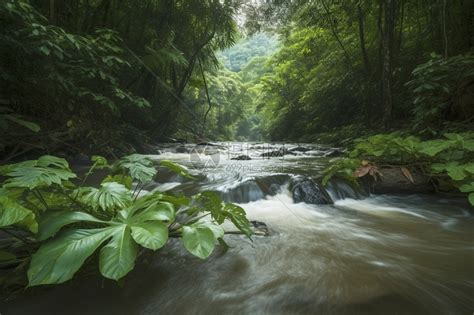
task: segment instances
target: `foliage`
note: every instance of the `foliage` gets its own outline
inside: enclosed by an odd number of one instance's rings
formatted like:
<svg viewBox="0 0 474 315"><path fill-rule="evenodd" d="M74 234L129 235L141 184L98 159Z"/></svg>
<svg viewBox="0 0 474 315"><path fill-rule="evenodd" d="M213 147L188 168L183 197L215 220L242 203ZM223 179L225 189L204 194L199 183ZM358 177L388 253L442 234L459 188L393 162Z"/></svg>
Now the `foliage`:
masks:
<svg viewBox="0 0 474 315"><path fill-rule="evenodd" d="M13 122L13 123L24 128L28 129L33 132L37 132L41 129L39 125L33 122L22 119L22 117L18 115L12 114L12 110L10 108L4 107L0 107L0 129L4 132L11 128L14 128L11 123Z"/></svg>
<svg viewBox="0 0 474 315"><path fill-rule="evenodd" d="M209 101L203 86L197 84L186 91L189 98L194 100L197 111L201 113L199 116L204 118L207 112L207 121L206 125L201 127L207 136L217 140L231 140L235 138L236 130L238 122L241 121L245 114L245 109L251 102L250 96L239 75L225 68L221 68L214 72L204 72L207 79L207 86L209 94ZM211 107L208 106L210 101Z"/></svg>
<svg viewBox="0 0 474 315"><path fill-rule="evenodd" d="M466 120L473 116L472 103L467 103L463 96L467 94L467 91L474 81L474 55L472 54L461 55L446 59L438 55L433 54L429 61L416 67L413 72L413 79L407 83L407 86L412 89L415 95L413 112L415 115L415 122L414 127L420 130L427 127L429 131L434 132L433 129L444 121L456 119Z"/></svg>
<svg viewBox="0 0 474 315"><path fill-rule="evenodd" d="M112 210L115 214L115 210L125 208L132 203L132 195L128 188L120 183L114 182L106 182L102 183L100 188L89 187L85 188L81 188L78 195L79 200L85 204L92 207L96 211L99 207L103 211Z"/></svg>
<svg viewBox="0 0 474 315"><path fill-rule="evenodd" d="M443 138L425 141L413 136L403 136L398 133L376 135L371 137L360 139L348 156L334 161L325 171L324 184L333 176L338 176L356 182L357 177L362 177L368 174L375 177L379 175L383 176L383 171L378 170L377 165L394 165L399 166L406 177L413 182L409 168L417 168L433 178L441 179L446 178L463 193L469 193L468 198L473 206L474 190L474 137L473 132L459 134L446 133Z"/></svg>
<svg viewBox="0 0 474 315"><path fill-rule="evenodd" d="M448 121L457 124L457 131L465 130L474 117L472 98L472 52L469 38L472 38L472 22L466 12L474 10L473 3L449 2L445 9L446 24L442 24L442 1L430 1L422 3L412 0L404 1L334 1L323 0L319 1L280 1L268 3L260 3L248 11L247 24L254 26L263 22L270 26L277 26L281 44L280 48L267 62L271 69L261 76L250 89L256 89L252 107L256 108L264 137L273 140L307 141L317 139L319 134L335 133L347 126L361 124L370 130L414 127L416 131L426 130L426 135L436 136L448 127L444 123Z"/></svg>
<svg viewBox="0 0 474 315"><path fill-rule="evenodd" d="M121 159L116 165L117 168L126 170L126 171L131 178L140 182L149 182L156 175L157 171L153 166L153 162L147 157L143 155L137 154L132 154Z"/></svg>
<svg viewBox="0 0 474 315"><path fill-rule="evenodd" d="M198 62L206 69L213 69L217 62L214 51L226 48L234 42L236 27L232 18L239 5L238 1L219 2L203 0L182 3L156 0L136 1L108 1L108 5L87 3L77 0L58 3L54 6L45 6L39 2L5 0L0 5L1 40L3 44L0 50L0 105L0 128L8 133L0 142L1 157L8 161L29 151L44 152L87 153L98 152L105 155L124 154L145 148L151 136L157 139L171 136L178 128L180 119L195 132L202 132L193 127L202 123L196 119L197 114L185 104L184 93L190 82L200 82L200 73L194 70ZM32 131L26 134L24 127Z"/></svg>
<svg viewBox="0 0 474 315"><path fill-rule="evenodd" d="M9 227L7 226L17 225L26 227L30 231L36 233L38 228L38 225L36 221L34 212L24 207L13 199L6 196L0 196L0 228Z"/></svg>
<svg viewBox="0 0 474 315"><path fill-rule="evenodd" d="M83 175L82 184L96 169L107 169L110 173L102 182L100 187L76 186L78 181L70 182L78 176L70 170L66 160L52 156L44 156L38 159L2 166L0 171L4 179L0 191L0 228L21 241L22 245L17 250L30 247L40 247L32 256L27 275L30 286L61 283L71 279L89 257L99 250L98 258L100 272L104 277L116 280L121 279L133 269L140 248L156 251L164 246L170 237L182 238L184 246L191 254L203 259L209 256L218 242L223 243L224 230L219 226L227 219L250 238L252 231L243 209L235 205L223 203L214 193L207 192L191 197L169 195L161 192L143 193L142 189L156 174L155 162L145 155L132 154L111 164L103 157L93 156L91 169ZM161 161L159 165L168 168L189 179L193 178L185 168L170 161ZM13 265L28 261L28 255L18 262L16 255L7 256ZM210 220L201 220L210 215Z"/></svg>
<svg viewBox="0 0 474 315"><path fill-rule="evenodd" d="M6 89L1 91L0 97L13 114L2 115L2 120L7 119L38 133L39 129L36 124L19 118L17 114L38 117L45 121L41 121L44 131L60 128L64 128L71 141L78 141L88 131L88 138L93 138L92 134L103 129L112 118L120 117L120 111L129 106L139 108L148 107L149 103L144 99L136 96L122 87L118 76L124 68L130 67L130 63L124 59L123 49L119 46L121 41L116 32L109 30L97 30L85 36L72 34L59 27L48 24L47 20L25 1L4 1L0 6L0 18L4 26L0 35L4 44L0 52L2 61L0 65L2 69L1 84ZM14 134L4 140L14 140ZM90 128L92 122L95 128ZM7 142L4 146L12 145Z"/></svg>
<svg viewBox="0 0 474 315"><path fill-rule="evenodd" d="M241 71L253 59L269 55L276 51L278 46L278 40L275 36L271 36L266 33L258 33L242 40L232 47L226 49L219 53L219 56L222 60L225 67L232 71L237 72Z"/></svg>
<svg viewBox="0 0 474 315"><path fill-rule="evenodd" d="M0 169L0 175L3 175L9 178L4 182L3 187L6 188L27 188L31 190L42 186L61 185L63 182L76 177L69 168L69 166L66 160L52 156L46 155L36 160L27 161L9 165L3 166Z"/></svg>

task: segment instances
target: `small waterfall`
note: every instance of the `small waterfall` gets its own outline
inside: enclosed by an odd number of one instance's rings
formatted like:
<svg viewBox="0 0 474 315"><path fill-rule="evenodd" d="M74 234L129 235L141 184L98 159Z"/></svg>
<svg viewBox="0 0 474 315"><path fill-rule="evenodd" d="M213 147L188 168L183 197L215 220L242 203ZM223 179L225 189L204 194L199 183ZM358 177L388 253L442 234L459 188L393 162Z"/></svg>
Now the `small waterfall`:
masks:
<svg viewBox="0 0 474 315"><path fill-rule="evenodd" d="M242 203L246 203L264 198L265 196L264 192L262 191L254 180L247 180L232 188L230 188L224 191L220 191L219 193L221 197L225 202Z"/></svg>
<svg viewBox="0 0 474 315"><path fill-rule="evenodd" d="M325 188L328 193L333 201L340 200L348 198L355 199L363 199L369 196L362 186L358 187L343 180L332 178L329 182Z"/></svg>
<svg viewBox="0 0 474 315"><path fill-rule="evenodd" d="M255 177L240 182L230 187L225 187L217 192L225 202L242 203L246 203L263 199L267 196L273 196L281 191L281 187L287 183L290 177L286 175L271 175L273 176Z"/></svg>

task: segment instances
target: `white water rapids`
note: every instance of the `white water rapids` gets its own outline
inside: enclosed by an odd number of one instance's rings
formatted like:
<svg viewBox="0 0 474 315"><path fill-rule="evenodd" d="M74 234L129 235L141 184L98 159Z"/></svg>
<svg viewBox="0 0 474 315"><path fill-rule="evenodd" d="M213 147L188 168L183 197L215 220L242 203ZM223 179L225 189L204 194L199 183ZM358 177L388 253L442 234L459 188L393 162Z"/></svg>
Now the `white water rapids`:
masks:
<svg viewBox="0 0 474 315"><path fill-rule="evenodd" d="M231 161L222 151L216 167L192 171L201 177L195 182L188 182L171 175L159 179L153 189L177 191L192 193L206 189L218 190L230 201L238 202L246 211L250 219L265 222L272 233L266 237L254 236L253 242L238 235L225 236L232 248L225 254L220 248L205 262L185 252L179 241L174 241L156 254L147 254L120 286L96 277L89 277L47 290L34 290L24 297L2 306L1 314L294 314L472 314L474 310L474 218L465 201L437 196L407 195L384 195L355 199L356 195L336 200L334 205L318 205L294 203L284 176L299 174L317 178L328 159L321 157L322 148L312 148L312 153L247 161ZM189 153L175 153L176 146L168 146L169 152L155 156L194 166ZM265 193L253 181L256 177L265 178L278 175L271 180L279 188L278 193L272 196ZM329 191L334 200L337 192Z"/></svg>

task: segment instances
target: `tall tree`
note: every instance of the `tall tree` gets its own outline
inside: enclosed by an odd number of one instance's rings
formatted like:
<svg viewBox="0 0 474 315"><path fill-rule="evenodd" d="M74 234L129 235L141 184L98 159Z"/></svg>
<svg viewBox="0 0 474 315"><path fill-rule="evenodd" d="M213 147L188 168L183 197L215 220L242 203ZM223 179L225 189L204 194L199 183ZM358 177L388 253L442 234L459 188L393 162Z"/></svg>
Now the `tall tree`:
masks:
<svg viewBox="0 0 474 315"><path fill-rule="evenodd" d="M382 96L383 118L383 123L386 129L390 127L392 120L393 103L392 94L393 75L392 71L394 38L394 32L396 24L396 9L397 9L395 0L381 0L380 4L383 8L383 19L382 46L383 55L382 76Z"/></svg>

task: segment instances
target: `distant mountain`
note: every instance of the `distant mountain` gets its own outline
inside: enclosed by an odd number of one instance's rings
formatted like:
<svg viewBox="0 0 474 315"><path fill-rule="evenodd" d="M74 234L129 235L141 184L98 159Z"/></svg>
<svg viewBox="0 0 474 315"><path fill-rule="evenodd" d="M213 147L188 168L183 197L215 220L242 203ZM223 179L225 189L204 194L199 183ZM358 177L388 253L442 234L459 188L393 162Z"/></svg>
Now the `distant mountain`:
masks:
<svg viewBox="0 0 474 315"><path fill-rule="evenodd" d="M232 47L220 52L219 56L222 60L225 67L234 72L239 72L249 61L255 57L267 56L276 51L279 45L278 37L269 35L265 33L258 33L250 37L242 40Z"/></svg>

